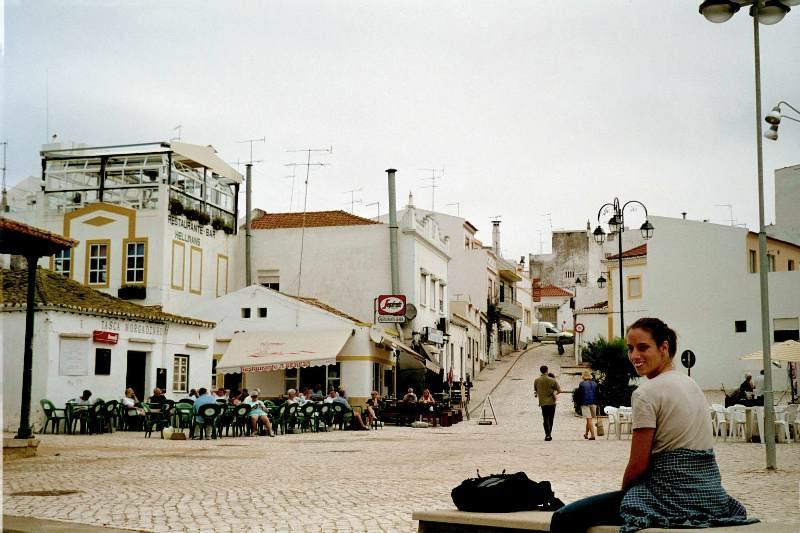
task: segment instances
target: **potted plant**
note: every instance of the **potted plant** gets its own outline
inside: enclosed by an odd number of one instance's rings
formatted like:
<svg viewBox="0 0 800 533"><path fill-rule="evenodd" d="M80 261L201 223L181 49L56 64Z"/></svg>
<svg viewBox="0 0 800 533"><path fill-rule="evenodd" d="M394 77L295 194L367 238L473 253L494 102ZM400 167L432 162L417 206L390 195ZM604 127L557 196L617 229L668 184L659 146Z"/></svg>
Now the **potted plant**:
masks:
<svg viewBox="0 0 800 533"><path fill-rule="evenodd" d="M179 199L175 198L171 198L169 202L169 210L172 215L179 216L184 213L184 207L182 203Z"/></svg>
<svg viewBox="0 0 800 533"><path fill-rule="evenodd" d="M213 218L211 222L213 229L218 230L222 230L225 225L225 221L222 217L218 216Z"/></svg>
<svg viewBox="0 0 800 533"><path fill-rule="evenodd" d="M208 225L210 222L211 218L209 214L203 211L198 211L196 220L201 224L204 225Z"/></svg>
<svg viewBox="0 0 800 533"><path fill-rule="evenodd" d="M199 213L196 209L189 207L190 208L185 208L183 211L183 215L188 219L186 220L197 221L198 219Z"/></svg>
<svg viewBox="0 0 800 533"><path fill-rule="evenodd" d="M144 300L146 297L146 287L143 285L121 285L118 290L118 298L126 300Z"/></svg>
<svg viewBox="0 0 800 533"><path fill-rule="evenodd" d="M228 224L225 224L222 229L226 234L230 235L234 233L235 229L232 225Z"/></svg>

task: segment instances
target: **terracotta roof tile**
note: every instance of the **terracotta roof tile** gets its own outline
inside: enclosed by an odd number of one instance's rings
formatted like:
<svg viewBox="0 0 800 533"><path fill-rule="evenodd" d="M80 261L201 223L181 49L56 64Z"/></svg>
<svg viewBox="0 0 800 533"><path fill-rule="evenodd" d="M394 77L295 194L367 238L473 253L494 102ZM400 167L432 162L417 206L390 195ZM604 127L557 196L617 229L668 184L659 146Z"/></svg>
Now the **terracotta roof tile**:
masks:
<svg viewBox="0 0 800 533"><path fill-rule="evenodd" d="M334 211L323 211L300 213L302 212L280 213L266 213L252 221L252 229L261 229L298 228L305 226L306 228L316 227L364 225L380 224L380 223L369 219L354 215L342 210L336 210Z"/></svg>
<svg viewBox="0 0 800 533"><path fill-rule="evenodd" d="M583 308L587 310L596 309L606 309L608 306L608 301L601 301L603 302L598 302L590 306L585 307Z"/></svg>
<svg viewBox="0 0 800 533"><path fill-rule="evenodd" d="M623 252L622 254L622 258L638 257L647 255L647 244L643 244ZM619 254L614 255L605 257L607 260L614 259L618 259Z"/></svg>
<svg viewBox="0 0 800 533"><path fill-rule="evenodd" d="M305 303L319 308L325 311L359 324L365 324L367 323L340 310L313 298L305 297L301 297L280 293L282 294Z"/></svg>
<svg viewBox="0 0 800 533"><path fill-rule="evenodd" d="M156 308L139 305L96 290L43 268L37 268L35 299L38 309L54 309L70 312L162 323L168 322L212 328L216 323L162 312ZM0 269L0 312L26 309L27 293L27 270L15 269Z"/></svg>
<svg viewBox="0 0 800 533"><path fill-rule="evenodd" d="M17 221L4 217L0 217L0 244L0 253L7 253L24 255L27 251L45 251L44 255L50 255L58 250L72 247L76 245L78 241Z"/></svg>
<svg viewBox="0 0 800 533"><path fill-rule="evenodd" d="M541 297L571 297L574 295L572 293L566 290L556 286L552 285L548 285L541 287L540 293Z"/></svg>

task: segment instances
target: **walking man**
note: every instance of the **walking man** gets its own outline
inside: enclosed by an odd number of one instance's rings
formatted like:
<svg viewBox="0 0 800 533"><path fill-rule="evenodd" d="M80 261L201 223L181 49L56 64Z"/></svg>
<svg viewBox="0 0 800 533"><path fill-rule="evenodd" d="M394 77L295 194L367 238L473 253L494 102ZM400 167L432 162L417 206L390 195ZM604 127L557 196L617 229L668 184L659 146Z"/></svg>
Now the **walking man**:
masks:
<svg viewBox="0 0 800 533"><path fill-rule="evenodd" d="M543 365L540 368L541 375L534 381L535 396L538 397L539 405L541 409L543 417L543 425L545 433L545 441L552 441L551 435L555 412L557 395L561 392L557 381L548 376L548 367Z"/></svg>

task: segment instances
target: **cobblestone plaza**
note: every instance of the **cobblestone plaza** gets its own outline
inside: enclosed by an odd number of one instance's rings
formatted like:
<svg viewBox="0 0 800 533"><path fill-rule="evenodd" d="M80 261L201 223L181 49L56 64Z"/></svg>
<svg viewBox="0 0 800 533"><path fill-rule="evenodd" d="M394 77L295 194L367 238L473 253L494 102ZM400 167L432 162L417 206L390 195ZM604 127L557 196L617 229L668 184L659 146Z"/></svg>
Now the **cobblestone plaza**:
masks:
<svg viewBox="0 0 800 533"><path fill-rule="evenodd" d="M85 524L150 531L235 532L287 531L328 532L372 531L415 532L411 511L453 507L449 491L466 477L502 471L524 471L534 480L551 480L557 496L568 503L576 498L618 488L627 457L630 440L583 440L583 421L572 414L570 394L563 394L558 403L553 442L544 442L540 414L531 390L540 364L548 364L558 375L560 362L570 358L556 355L553 345L542 345L497 363L476 380L476 398L491 393L499 425L477 425L476 417L451 427L420 429L390 426L367 432L342 432L286 435L275 438L228 438L208 441L166 441L131 432L87 436L43 435L38 457L4 463L3 506L4 514L59 520ZM726 490L745 505L749 513L764 520L800 525L798 509L800 477L798 444L778 444L778 471L769 473L764 470L764 451L761 445L719 441L715 447ZM558 377L563 390L571 390L579 378L563 373ZM15 495L27 491L65 491L59 496Z"/></svg>

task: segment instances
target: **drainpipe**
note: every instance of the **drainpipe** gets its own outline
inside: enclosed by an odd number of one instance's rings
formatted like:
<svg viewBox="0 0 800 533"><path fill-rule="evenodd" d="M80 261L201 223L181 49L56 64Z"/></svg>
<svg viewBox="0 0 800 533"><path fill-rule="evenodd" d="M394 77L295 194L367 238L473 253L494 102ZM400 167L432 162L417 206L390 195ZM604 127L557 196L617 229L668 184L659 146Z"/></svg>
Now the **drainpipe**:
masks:
<svg viewBox="0 0 800 533"><path fill-rule="evenodd" d="M252 178L251 180L252 163L246 163L246 205L245 238L245 258L246 262L245 264L246 286L250 286L252 283L251 256L251 210L252 188Z"/></svg>

